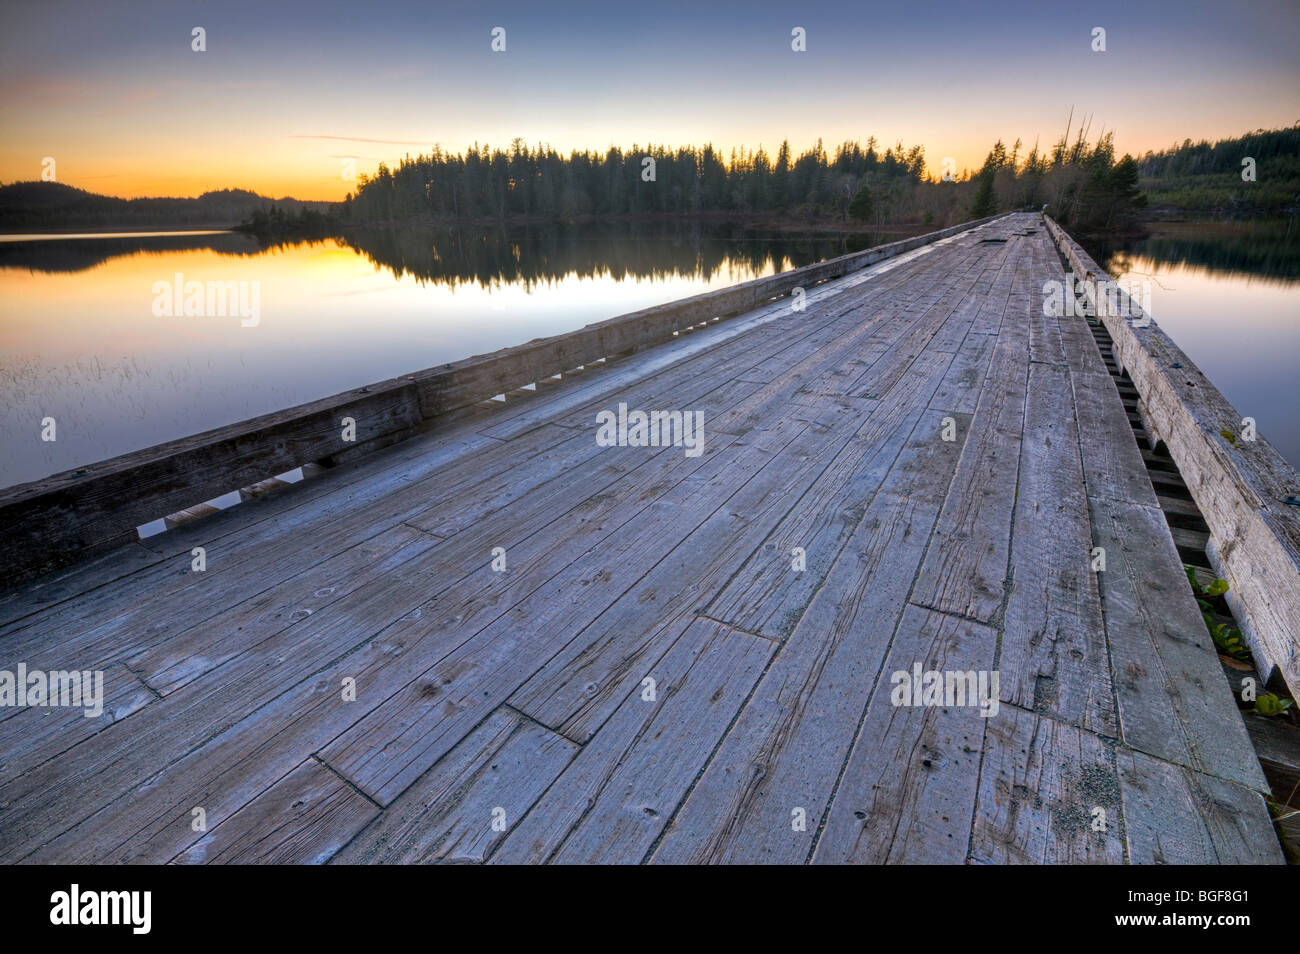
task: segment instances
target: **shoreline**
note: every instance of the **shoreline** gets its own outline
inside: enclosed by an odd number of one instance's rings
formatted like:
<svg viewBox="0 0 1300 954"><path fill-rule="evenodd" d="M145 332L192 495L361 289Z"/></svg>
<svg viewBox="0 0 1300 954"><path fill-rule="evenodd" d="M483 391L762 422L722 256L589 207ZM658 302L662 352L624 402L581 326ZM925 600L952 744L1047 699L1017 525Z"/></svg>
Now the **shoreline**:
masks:
<svg viewBox="0 0 1300 954"><path fill-rule="evenodd" d="M867 234L911 236L931 230L938 224L921 222L873 223L840 218L704 213L700 214L642 213L633 215L596 216L590 215L571 218L532 215L524 216L455 218L413 218L385 221L339 221L335 229L327 232L311 231L258 232L242 227L244 223L192 223L143 227L136 224L81 226L70 225L45 228L0 227L0 240L57 238L136 237L161 237L234 233L269 239L342 238L353 232L392 231L410 228L430 229L505 228L553 226L577 227L616 223L637 224L701 224L738 227L746 230L785 233ZM1106 233L1111 238L1145 238L1155 229L1171 233L1183 227L1209 228L1222 233L1240 232L1251 222L1262 219L1283 220L1289 217L1260 211L1227 214L1175 209L1148 210L1127 231Z"/></svg>

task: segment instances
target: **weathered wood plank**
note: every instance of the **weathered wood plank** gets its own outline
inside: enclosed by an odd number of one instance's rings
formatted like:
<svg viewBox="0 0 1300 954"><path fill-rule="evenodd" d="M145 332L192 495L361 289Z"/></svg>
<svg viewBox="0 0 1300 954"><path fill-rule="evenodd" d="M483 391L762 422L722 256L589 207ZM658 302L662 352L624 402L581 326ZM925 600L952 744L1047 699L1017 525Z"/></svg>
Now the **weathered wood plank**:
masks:
<svg viewBox="0 0 1300 954"><path fill-rule="evenodd" d="M946 365L946 356L935 354L919 358L909 389L896 389L871 413L846 450L834 460L807 495L708 606L707 614L752 632L782 641L789 636L849 539L877 490L937 506L942 500L966 434L966 419L954 420L959 438L951 442L942 440L943 423L939 415L919 412ZM805 570L793 570L794 547L802 548Z"/></svg>
<svg viewBox="0 0 1300 954"><path fill-rule="evenodd" d="M123 666L115 665L103 670L102 713L87 716L87 707L33 707L0 709L4 717L0 721L0 786L90 738L111 723L122 720L153 701L155 697L143 683Z"/></svg>
<svg viewBox="0 0 1300 954"><path fill-rule="evenodd" d="M1044 287L1045 281L1064 282L1066 277L1054 253L1041 242L1028 243L1027 257L1031 267L1023 270L1017 275L1017 282L1024 282L1032 287L1032 293L1025 298L1026 305L1019 316L1028 326L1031 361L1069 366L1068 344L1079 345L1077 336L1067 343L1064 330L1067 321L1084 324L1080 318L1067 319L1046 314ZM1076 358L1087 353L1079 349L1071 353ZM1052 256L1049 263L1048 254Z"/></svg>
<svg viewBox="0 0 1300 954"><path fill-rule="evenodd" d="M322 757L378 801L386 804L486 714L483 707L495 708L512 695L522 684L698 527L700 523L777 456L755 441L725 463L716 459L708 479L692 477L683 482L694 486L646 509L638 533L613 535L570 563L525 600L440 658L429 659L431 669L411 673L407 686L322 751ZM796 422L776 422L777 444L796 440L804 426ZM537 640L531 635L539 631L563 634L559 640ZM436 698L426 697L423 687L430 683L443 688Z"/></svg>
<svg viewBox="0 0 1300 954"><path fill-rule="evenodd" d="M513 705L580 742L586 740L637 678L646 658L656 658L690 619L680 614L699 612L764 636L786 636L860 518L861 509L888 476L903 490L925 500L922 473L951 473L941 458L955 455L955 444L941 441L935 421L928 436L908 451L908 459L939 456L937 464L912 463L891 471L906 432L946 366L947 356L925 356L907 388L896 388L879 414L873 413L826 464L823 457L812 457L812 468L800 461L800 442L791 445L794 461L787 465L779 459L765 469L775 480L748 484L542 669L510 700ZM811 569L793 573L788 549L773 553L774 539L798 540L812 560ZM832 413L825 418L833 429L846 434L853 421ZM729 598L710 602L729 581L744 581ZM766 607L751 614L759 601Z"/></svg>
<svg viewBox="0 0 1300 954"><path fill-rule="evenodd" d="M955 353L949 370L929 405L933 408L971 415L975 413L995 347L996 336L984 334L968 334Z"/></svg>
<svg viewBox="0 0 1300 954"><path fill-rule="evenodd" d="M12 801L13 807L2 814L9 831L28 832L38 842L78 822L92 809L94 799L86 794L130 786L158 773L158 765L199 749L232 722L258 723L248 713L246 701L273 699L333 660L345 658L358 647L359 633L373 632L382 621L402 617L373 642L360 637L364 650L359 658L334 664L332 679L357 679L363 708L375 705L483 625L534 590L555 571L541 557L546 554L562 563L617 529L674 485L662 480L662 471L638 467L623 482L624 491L601 494L575 505L541 500L539 512L517 511L504 518L506 529L487 523L476 529L480 536L458 534L447 546L462 548L457 557L438 549L260 644L214 672L161 702L157 717L133 725L133 731L99 739L95 748L78 747L64 760L63 770L32 772L0 790L0 802ZM306 737L303 751L293 750L298 762L341 731L329 721L343 716L309 698L289 712L293 727ZM495 574L489 568L491 542L503 540L525 573ZM429 576L447 565L464 595L445 591L429 600ZM715 468L715 474L729 467L735 472L748 465L736 463L736 454L713 458L708 453L698 460ZM540 532L568 511L560 536ZM273 720L262 719L259 732L273 734ZM614 456L640 453L636 448L610 449ZM454 620L460 631L445 632L445 621ZM151 738L148 750L137 745L140 735ZM676 458L676 466L697 465L690 459ZM303 710L312 707L322 714L313 720ZM227 750L239 752L238 739L225 744ZM480 562L471 563L465 554L478 551ZM756 463L771 452L750 452ZM247 742L257 752L256 733ZM245 756L222 755L228 763ZM651 464L672 458L652 456ZM362 714L343 722L343 729Z"/></svg>
<svg viewBox="0 0 1300 954"><path fill-rule="evenodd" d="M44 619L6 638L16 651L40 661L66 659L101 666L134 656L153 646L228 612L238 613L238 606L309 570L382 528L336 520L334 525L309 535L288 534L274 538L256 550L260 559L255 563L239 558L244 549L217 544L205 550L206 570L194 572L190 558L174 562L170 571L182 585L177 590L121 589L104 593L96 602L101 608L98 622L85 627L69 620L60 629L50 630L53 619ZM55 620L74 614L56 611Z"/></svg>
<svg viewBox="0 0 1300 954"><path fill-rule="evenodd" d="M985 309L1000 274L1015 266L1010 254L1016 246L1012 243L1000 247L980 245L975 232L958 240L962 245L981 252L980 265L967 294L957 306L948 322L952 327L964 329L965 335L975 334L996 336L1001 322L1001 313L993 314ZM955 333L940 339L952 346L948 350L958 349L964 340L964 335L960 337ZM1000 234L1004 231L997 222L980 231L990 237L995 233ZM1005 295L991 304L997 309L1005 308Z"/></svg>
<svg viewBox="0 0 1300 954"><path fill-rule="evenodd" d="M314 759L309 759L182 852L174 861L181 864L293 864L324 863L379 814L379 809Z"/></svg>
<svg viewBox="0 0 1300 954"><path fill-rule="evenodd" d="M1003 699L1010 703L1113 737L1118 733L1103 621L1096 579L1091 570L1092 539L1083 482L1068 370L1060 365L1032 363L1030 374L1011 552L1012 583L1005 612L1000 661Z"/></svg>
<svg viewBox="0 0 1300 954"><path fill-rule="evenodd" d="M1120 863L1124 860L1119 782L1111 749L1099 736L1007 705L988 724L971 847L972 859L985 863L1052 864Z"/></svg>
<svg viewBox="0 0 1300 954"><path fill-rule="evenodd" d="M845 383L842 393L857 397L880 399L896 386L920 355L928 351L937 332L947 319L958 296L937 283L930 293L922 296L908 309L908 313L918 315L912 322L893 321L894 329L908 329L905 335L892 341L884 355L873 362L864 371ZM969 281L963 277L956 280L951 286L959 292L962 287L968 287ZM944 355L945 368L951 358L941 348L931 352L932 356ZM948 294L946 304L942 293Z"/></svg>
<svg viewBox="0 0 1300 954"><path fill-rule="evenodd" d="M1105 569L1098 574L1122 737L1131 748L1262 791L1268 789L1221 669L1212 639L1181 573L1182 567L1160 510L1123 504L1110 498L1088 498L1095 544L1105 550Z"/></svg>
<svg viewBox="0 0 1300 954"><path fill-rule="evenodd" d="M912 305L895 305L893 298L879 310L868 310L865 302L849 310L853 324L842 326L821 337L821 348L792 365L756 369L768 383L767 387L786 395L786 400L820 408L828 395L843 396L856 389L864 374L868 374L890 350L889 342L881 339L881 327L893 328L887 337L892 341L907 325L907 316L934 307L931 300L914 313ZM896 383L902 377L903 367L889 380ZM757 419L750 417L738 426L747 427ZM889 389L881 380L880 397ZM796 388L790 389L791 382L798 384Z"/></svg>
<svg viewBox="0 0 1300 954"><path fill-rule="evenodd" d="M654 685L635 688L547 792L514 829L491 858L492 863L637 863L644 858L747 696L775 649L775 644L708 620L697 620L648 672Z"/></svg>
<svg viewBox="0 0 1300 954"><path fill-rule="evenodd" d="M1262 768L1269 780L1274 794L1279 802L1290 801L1291 806L1300 806L1300 735L1292 724L1286 720L1258 715L1250 712L1243 712L1242 717Z"/></svg>
<svg viewBox="0 0 1300 954"><path fill-rule="evenodd" d="M986 722L994 720L980 713L997 707L996 687L987 682L989 708L980 710L977 674L991 672L996 650L996 631L980 625L909 605L905 611L815 848L814 863L964 863L975 802ZM914 696L897 688L894 675L902 672L911 677L917 664L921 671L973 673L970 694L953 700L959 704L913 705ZM897 705L896 690L908 704Z"/></svg>
<svg viewBox="0 0 1300 954"><path fill-rule="evenodd" d="M897 497L878 495L797 627L776 657L662 840L652 860L663 863L805 862L813 848L813 835L831 796L880 670L936 516L935 508ZM792 811L803 808L808 825L799 831L792 826Z"/></svg>
<svg viewBox="0 0 1300 954"><path fill-rule="evenodd" d="M1138 322L1105 307L1106 287L1114 282L1054 221L1046 219L1047 227L1096 308L1099 295L1103 303L1097 313L1113 340L1114 354L1141 394L1141 406L1147 426L1168 448L1212 533L1210 552L1217 572L1231 584L1230 599L1245 636L1266 675L1276 666L1294 694L1300 694L1300 509L1284 501L1300 492L1300 476L1262 436L1253 441L1228 440L1223 433L1237 436L1242 430L1243 417L1157 324L1132 302L1128 311Z"/></svg>
<svg viewBox="0 0 1300 954"><path fill-rule="evenodd" d="M918 409L925 404L948 363L947 355L927 355L917 360L916 372L896 388L829 463L804 494L793 493L789 478L803 472L798 460L782 485L749 484L592 625L540 670L510 701L512 705L576 740L587 740L648 662L676 637L685 621L675 616L702 604L729 579L750 580L755 570L765 579L759 591L773 590L775 603L753 618L731 619L729 605L752 606L753 601L742 586L728 602L711 604L704 612L750 631L771 635L766 622L779 617L787 634L857 521L861 506L881 484ZM788 554L772 557L770 543L757 546L763 534L797 496L799 502L774 534L795 539L814 557L812 572L790 575ZM941 474L942 486L932 494L937 504L952 468L941 460L935 463L906 465L890 478L900 484L899 490L926 500L924 485L932 472ZM961 444L941 441L937 415L923 441L926 456L953 457ZM848 520L837 519L839 499L853 501ZM738 573L733 565L752 549L755 554ZM842 429L844 418L832 414L828 420ZM920 448L912 448L907 459L921 458ZM827 539L810 545L809 541L819 534ZM895 433L881 448L882 436ZM756 422L767 415L755 411Z"/></svg>
<svg viewBox="0 0 1300 954"><path fill-rule="evenodd" d="M1158 502L1131 427L1111 377L1107 374L1079 373L1071 371L1071 381L1078 424L1085 485L1090 496L1123 501L1136 507L1157 507Z"/></svg>
<svg viewBox="0 0 1300 954"><path fill-rule="evenodd" d="M793 471L783 475L775 465L769 468L783 481L767 487L754 482L703 524L597 621L542 668L511 700L511 705L583 742L627 690L627 681L636 681L643 665L663 652L687 623L675 615L704 602L736 572L733 565L755 547L768 527L786 511L795 486L807 486L806 465L796 458ZM838 487L863 454L874 451L874 436L882 427L873 415L815 483ZM762 422L778 412L783 393L778 389L767 389L738 406L731 417L743 415L751 422L744 430L762 429ZM932 374L918 374L912 387L924 396L933 387ZM872 491L893 459L885 461L872 481ZM803 495L800 515L817 511ZM831 415L830 423L842 432L846 420ZM900 409L909 406L903 390L894 401Z"/></svg>
<svg viewBox="0 0 1300 954"><path fill-rule="evenodd" d="M400 569L431 549L436 541L412 527L399 526L383 532L242 603L194 628L184 617L154 626L174 634L131 656L127 666L160 695L168 695L284 629L348 597L357 590Z"/></svg>
<svg viewBox="0 0 1300 954"><path fill-rule="evenodd" d="M790 501L804 496L823 465L817 450L829 445L841 448L850 435L851 422L840 420L838 428L808 429L703 521L680 542L541 668L510 699L511 705L580 742L585 742L626 694L628 680L637 681L639 670L660 655L712 596L730 579L739 565L790 509Z"/></svg>
<svg viewBox="0 0 1300 954"><path fill-rule="evenodd" d="M158 553L143 546L137 540L115 549L111 549L77 563L19 583L10 581L0 585L0 637L14 622L70 599L74 599L100 586L118 581L159 562L161 558Z"/></svg>
<svg viewBox="0 0 1300 954"><path fill-rule="evenodd" d="M60 632L71 646L75 636L141 609L122 594L145 593L151 602L177 606L191 598L195 608L211 614L251 594L224 574L247 574L252 554L269 563L251 577L265 584L273 583L275 568L291 568L301 556L315 553L323 539L337 533L340 512L376 530L398 523L406 515L386 498L439 472L442 484L424 484L412 492L411 513L456 497L455 483L475 473L490 473L555 446L563 431L555 429L528 437L511 449L484 438L481 443L461 439L431 444L419 440L425 454L417 466L367 468L359 472L371 479L335 480L335 470L305 483L302 493L244 503L200 524L150 539L166 541L161 560L129 576L113 587L99 586L78 600L65 602L18 621L0 631L0 637L15 646L33 632L41 643L49 632ZM212 555L203 574L191 573L191 549L200 545ZM278 548L275 560L269 560L268 546Z"/></svg>
<svg viewBox="0 0 1300 954"><path fill-rule="evenodd" d="M423 864L439 861L458 863L480 863L519 823L580 750L576 744L506 709L499 709L397 799L385 812L332 859L331 863Z"/></svg>
<svg viewBox="0 0 1300 954"><path fill-rule="evenodd" d="M916 604L989 623L1001 609L1006 591L1013 508L1021 457L1021 441L1026 393L1027 355L998 350L991 361L987 385L983 392L936 528L934 541L922 567L913 598Z"/></svg>
<svg viewBox="0 0 1300 954"><path fill-rule="evenodd" d="M1060 329L1061 339L1066 361L1071 370L1072 374L1110 376L1087 319L1080 315L1056 318ZM1062 273L1059 280L1065 281L1068 277Z"/></svg>
<svg viewBox="0 0 1300 954"><path fill-rule="evenodd" d="M1129 861L1135 864L1281 864L1284 860L1263 798L1259 793L1122 748L1117 755Z"/></svg>
<svg viewBox="0 0 1300 954"><path fill-rule="evenodd" d="M281 575L289 575L364 536L406 519L415 524L438 522L423 515L454 513L460 506L459 482L518 466L522 459L531 463L519 485L530 488L554 457L563 460L574 451L585 454L594 442L556 427L528 434L509 450L496 443L471 461L458 454L446 459L450 467L438 473L443 480L415 485L398 479L377 499L345 487L329 499L330 506L297 508L251 529L250 533L221 536L211 543L201 537L190 538L209 549L207 571L191 574L188 550L160 577L163 567L138 581L147 597L146 606L164 617L184 618L193 624L274 584ZM117 653L139 651L141 606L118 589L96 591L89 599L30 618L7 640L19 652L29 652L27 641L49 647L48 631L62 634L61 654L89 650L109 662ZM252 565L243 557L255 552L275 569ZM77 621L89 619L99 624L87 631ZM127 632L135 642L121 640Z"/></svg>
<svg viewBox="0 0 1300 954"><path fill-rule="evenodd" d="M976 312L971 306L973 300L980 301L984 297L980 291L982 275L991 266L987 246L972 246L979 254L965 270L960 281L953 285L939 302L939 307L948 317L938 329L928 344L929 350L954 354L958 352L973 323ZM1007 253L1005 248L993 247L992 263L1000 262Z"/></svg>
<svg viewBox="0 0 1300 954"><path fill-rule="evenodd" d="M1024 245L1012 238L1008 240L1008 248L1005 255L1000 256L985 270L975 287L983 292L978 310L972 320L970 334L992 334L1002 336L1006 330L1016 330L1015 316L1009 312L1013 289L1014 277L1021 266Z"/></svg>

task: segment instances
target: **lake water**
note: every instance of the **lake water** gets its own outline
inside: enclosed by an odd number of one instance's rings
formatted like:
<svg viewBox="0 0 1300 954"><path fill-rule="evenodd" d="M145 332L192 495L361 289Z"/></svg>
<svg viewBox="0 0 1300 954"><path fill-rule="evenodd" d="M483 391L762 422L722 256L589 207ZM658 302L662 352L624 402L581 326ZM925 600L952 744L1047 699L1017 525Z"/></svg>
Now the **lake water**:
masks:
<svg viewBox="0 0 1300 954"><path fill-rule="evenodd" d="M580 327L588 323L871 246L900 236L763 233L732 226L611 224L607 226L384 232L341 240L264 246L250 237L229 233L5 237L0 247L0 487L20 483L409 372ZM1300 359L1300 248L1283 223L1162 226L1151 238L1125 246L1088 249L1116 278L1151 277L1154 316L1230 399L1293 464L1300 463L1300 426L1295 385ZM224 316L205 317L161 314L177 297L156 290L160 282L183 290L189 282L233 283ZM41 441L42 420L55 419L57 441Z"/></svg>
<svg viewBox="0 0 1300 954"><path fill-rule="evenodd" d="M1149 238L1116 245L1084 243L1089 252L1117 281L1142 280L1150 281L1152 316L1242 414L1255 419L1259 430L1293 466L1300 468L1300 222L1266 221L1172 222L1152 225Z"/></svg>
<svg viewBox="0 0 1300 954"><path fill-rule="evenodd" d="M0 244L0 487L19 483L435 365L579 328L586 324L899 238L894 236L764 233L723 225L624 225L384 232L352 239L264 246L248 236L226 233L11 236ZM213 317L185 316L183 292L190 282L222 283L222 295L200 309ZM41 441L44 419L54 418L56 441Z"/></svg>

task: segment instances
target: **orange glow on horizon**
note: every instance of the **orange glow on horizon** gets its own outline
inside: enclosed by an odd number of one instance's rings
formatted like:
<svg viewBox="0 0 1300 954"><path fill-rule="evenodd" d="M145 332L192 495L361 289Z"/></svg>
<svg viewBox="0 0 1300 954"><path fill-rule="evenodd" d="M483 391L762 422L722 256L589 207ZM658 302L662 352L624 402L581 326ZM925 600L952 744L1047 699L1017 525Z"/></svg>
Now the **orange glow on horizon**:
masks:
<svg viewBox="0 0 1300 954"><path fill-rule="evenodd" d="M159 156L147 150L135 154L121 152L103 156L85 155L82 150L56 154L56 181L90 192L127 199L149 197L196 197L206 192L227 189L246 189L270 198L290 197L310 201L340 201L358 188L360 175L374 175L381 161L394 169L405 156L430 152L434 145L404 147L385 156L352 157L337 153L322 153L319 143L311 143L241 151L238 155ZM962 142L947 141L943 149L925 143L926 175L938 179L944 158L953 157L958 172L978 170L993 145L1000 137L1009 152L1017 137L994 133L985 138L971 137ZM0 149L0 182L32 181L41 179L41 157L23 149L20 156L12 144ZM782 139L768 136L757 136L741 142L723 144L706 138L690 145L712 145L728 164L734 151L756 152L760 145L773 161ZM561 146L547 142L564 156L575 149L603 152L612 144L582 144ZM856 140L865 146L867 135L842 139L823 138L823 147L832 159L840 142ZM807 140L790 138L792 155L797 156L815 146L816 136ZM1169 144L1118 145L1118 152L1140 153ZM342 159L351 158L357 180L344 180ZM1038 137L1039 152L1049 148L1059 134ZM881 155L898 141L877 137L877 150ZM1022 137L1021 161L1034 145L1034 137ZM511 142L481 140L493 148L508 148ZM442 143L443 150L463 153L470 145L457 147ZM616 143L624 150L644 143ZM903 145L909 149L916 142L903 139ZM670 149L684 144L672 142Z"/></svg>

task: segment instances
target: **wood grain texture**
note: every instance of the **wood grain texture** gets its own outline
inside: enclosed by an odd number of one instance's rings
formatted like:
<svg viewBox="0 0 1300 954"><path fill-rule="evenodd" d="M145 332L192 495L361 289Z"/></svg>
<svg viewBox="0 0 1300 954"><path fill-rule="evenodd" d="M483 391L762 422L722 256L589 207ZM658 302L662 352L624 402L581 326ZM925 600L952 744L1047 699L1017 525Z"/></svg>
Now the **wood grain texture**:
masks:
<svg viewBox="0 0 1300 954"><path fill-rule="evenodd" d="M1262 795L1219 779L1166 763L1142 754L1124 750L1117 757L1130 862L1138 864L1281 864L1284 860Z"/></svg>
<svg viewBox="0 0 1300 954"><path fill-rule="evenodd" d="M322 458L371 450L402 440L430 422L470 410L478 402L594 361L671 339L676 332L701 321L743 313L793 289L842 276L979 225L972 222L635 312L564 334L421 371L0 491L0 520L9 530L0 540L0 572L11 577L61 565L133 541L135 527ZM350 444L343 437L343 419L355 421L356 439Z"/></svg>
<svg viewBox="0 0 1300 954"><path fill-rule="evenodd" d="M989 623L1001 609L1006 593L1013 508L1020 465L1028 358L1009 349L993 355L988 384L982 394L952 481L951 490L941 510L934 541L921 570L914 599L918 604Z"/></svg>
<svg viewBox="0 0 1300 954"><path fill-rule="evenodd" d="M907 607L819 838L813 859L816 863L960 863L965 862L987 721L975 698L963 696L960 705L899 705L893 695L894 673L911 674L918 663L923 671L975 673L992 671L997 633L981 625L911 606Z"/></svg>
<svg viewBox="0 0 1300 954"><path fill-rule="evenodd" d="M112 665L103 671L102 714L87 716L88 707L17 707L0 709L0 779L1 785L58 756L63 751L89 739L112 723L123 719L154 701L155 696L139 678L122 665Z"/></svg>
<svg viewBox="0 0 1300 954"><path fill-rule="evenodd" d="M1084 479L1088 494L1093 497L1121 501L1134 506L1151 508L1159 506L1128 418L1109 373L1077 373L1072 370L1070 375L1077 418ZM1096 346L1090 334L1086 341L1079 341L1079 349L1088 348L1096 355Z"/></svg>
<svg viewBox="0 0 1300 954"><path fill-rule="evenodd" d="M1150 430L1166 445L1211 531L1217 572L1229 582L1244 634L1267 676L1275 666L1294 694L1300 693L1300 509L1284 501L1299 492L1300 477L1263 436L1254 441L1230 441L1222 434L1240 434L1244 416L1220 392L1150 316L1137 307L1134 312L1147 323L1143 327L1103 307L1096 310L1112 339L1117 362L1128 372L1141 397L1143 416ZM1056 223L1047 218L1048 229L1083 285L1090 301L1097 303L1099 284L1112 280Z"/></svg>
<svg viewBox="0 0 1300 954"><path fill-rule="evenodd" d="M868 509L823 586L759 684L753 696L663 838L652 860L662 863L803 863L812 851L815 828L826 809L900 617L935 516L935 508L884 495ZM792 813L802 808L808 824L802 830L792 827Z"/></svg>
<svg viewBox="0 0 1300 954"><path fill-rule="evenodd" d="M1098 574L1122 737L1129 747L1263 792L1267 785L1222 671L1214 644L1184 580L1175 575L1180 562L1161 511L1125 505L1111 499L1089 498L1096 545L1106 550L1106 569Z"/></svg>
<svg viewBox="0 0 1300 954"><path fill-rule="evenodd" d="M480 862L507 837L579 752L578 746L508 709L499 709L406 791L374 822L332 859L332 863L422 864L442 861L457 863Z"/></svg>
<svg viewBox="0 0 1300 954"><path fill-rule="evenodd" d="M1082 864L1123 862L1120 792L1112 750L1099 736L1009 705L989 720L971 848L972 858L987 863Z"/></svg>
<svg viewBox="0 0 1300 954"><path fill-rule="evenodd" d="M635 863L643 860L773 654L774 643L708 620L698 620L648 672L655 685L636 687L490 859L495 863Z"/></svg>
<svg viewBox="0 0 1300 954"><path fill-rule="evenodd" d="M1036 862L1271 858L1254 758L1150 491L1124 412L1084 324L1038 315L1043 283L1064 275L1039 216L1020 213L945 237L806 271L808 309L794 313L778 278L676 304L659 315L675 331L650 348L651 314L550 349L545 341L412 380L421 416L440 408L439 427L373 453L355 455L288 488L264 482L242 504L0 593L0 672L25 665L106 671L106 714L94 720L67 709L0 708L0 861L36 863L219 862ZM700 409L706 449L596 445L595 413L623 402L642 409ZM894 706L893 675L914 665L1000 675L1000 708L986 718L971 705ZM496 374L540 375L551 361L586 363L523 390ZM1077 824L1094 806L1108 809L1106 834ZM472 396L491 386L508 399L480 409ZM1108 569L1091 572L1092 546L1106 546ZM208 570L191 572L191 547L207 549ZM730 321L712 320L724 302L748 309ZM578 360L614 346L630 357ZM205 809L207 831L192 829L194 807Z"/></svg>
<svg viewBox="0 0 1300 954"><path fill-rule="evenodd" d="M1003 698L1009 702L1112 737L1118 731L1099 593L1091 566L1092 536L1085 499L1068 371L1059 365L1032 363L1030 373L1011 551L1011 588L1006 605L1000 661Z"/></svg>
<svg viewBox="0 0 1300 954"><path fill-rule="evenodd" d="M180 864L320 864L331 857L379 813L379 809L315 760L308 760L203 837L173 860Z"/></svg>

